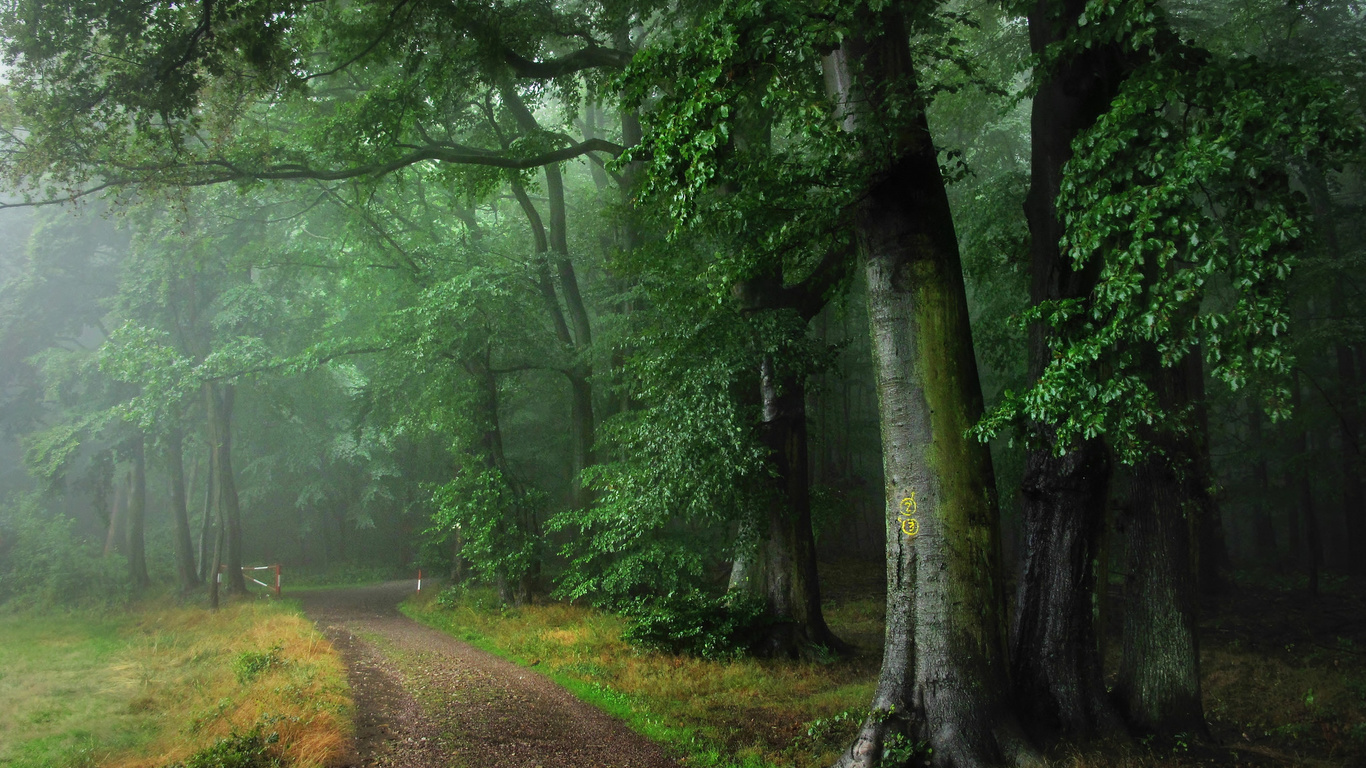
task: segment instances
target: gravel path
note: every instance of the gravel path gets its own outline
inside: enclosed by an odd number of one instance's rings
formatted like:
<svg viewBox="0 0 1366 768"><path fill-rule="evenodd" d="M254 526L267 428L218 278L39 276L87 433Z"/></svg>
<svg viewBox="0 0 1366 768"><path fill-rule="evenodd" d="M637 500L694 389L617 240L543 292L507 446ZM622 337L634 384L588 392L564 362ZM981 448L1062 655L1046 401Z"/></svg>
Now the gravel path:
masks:
<svg viewBox="0 0 1366 768"><path fill-rule="evenodd" d="M407 581L364 587L303 593L303 608L342 654L357 707L355 751L343 765L356 767L431 768L674 768L678 765L663 748L630 730L624 723L583 702L538 673L489 654L401 615L396 607L414 586Z"/></svg>

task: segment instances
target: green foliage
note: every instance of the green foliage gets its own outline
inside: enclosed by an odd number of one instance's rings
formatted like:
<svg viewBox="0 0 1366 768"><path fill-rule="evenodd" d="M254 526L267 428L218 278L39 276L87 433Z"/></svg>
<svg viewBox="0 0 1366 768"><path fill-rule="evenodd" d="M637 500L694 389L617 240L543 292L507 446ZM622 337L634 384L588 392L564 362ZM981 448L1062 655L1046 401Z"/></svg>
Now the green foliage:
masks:
<svg viewBox="0 0 1366 768"><path fill-rule="evenodd" d="M227 736L219 739L214 744L197 752L185 760L168 764L163 768L284 768L284 762L279 756L276 746L279 740L278 733L264 731L266 723L258 722L245 732L234 731Z"/></svg>
<svg viewBox="0 0 1366 768"><path fill-rule="evenodd" d="M1211 375L1236 392L1256 376L1266 381L1264 406L1273 417L1285 417L1289 408L1288 377L1293 364L1286 347L1289 318L1287 282L1309 238L1310 206L1292 182L1298 166L1306 162L1337 165L1359 150L1363 132L1332 82L1253 59L1222 60L1174 43L1130 76L1107 114L1077 139L1057 201L1066 230L1061 247L1078 268L1099 262L1098 286L1089 297L1045 303L1026 313L1026 320L1046 322L1059 330L1052 340L1053 359L1035 386L1023 395L1007 393L1004 403L982 423L978 434L993 435L1010 421L1022 419L1059 425L1058 451L1078 440L1108 434L1122 459L1132 462L1150 448L1139 435L1147 428L1176 429L1191 422L1186 412L1168 412L1153 386L1154 365L1172 369L1192 354L1202 355Z"/></svg>
<svg viewBox="0 0 1366 768"><path fill-rule="evenodd" d="M126 575L127 567L122 557L115 555L100 557L97 546L83 540L76 534L73 521L64 515L46 513L33 499L0 507L0 605L23 608L70 607L111 608L125 604L132 597Z"/></svg>
<svg viewBox="0 0 1366 768"><path fill-rule="evenodd" d="M264 651L245 651L238 654L234 659L232 664L235 676L239 684L247 684L266 671L284 666L286 662L282 655L283 647L279 643Z"/></svg>
<svg viewBox="0 0 1366 768"><path fill-rule="evenodd" d="M502 472L493 468L481 469L467 468L450 481L435 488L432 492L436 510L432 518L433 526L429 533L458 536L461 543L461 553L479 575L490 580L516 580L529 572L539 558L542 543L536 534L534 521L544 499L536 492L519 492Z"/></svg>
<svg viewBox="0 0 1366 768"><path fill-rule="evenodd" d="M737 600L727 596L711 597L699 592L671 593L650 602L641 601L627 612L632 622L622 634L622 640L648 648L709 659L731 658L751 652L762 640L762 634L772 624L765 616L765 607L762 603Z"/></svg>
<svg viewBox="0 0 1366 768"><path fill-rule="evenodd" d="M585 481L597 496L591 508L560 511L547 522L547 529L572 533L562 551L570 561L559 578L557 594L570 599L587 598L600 605L618 606L646 596L688 592L704 587L710 569L726 545L727 525L757 508L767 473L764 448L757 442L753 427L757 419L757 358L754 339L739 318L718 309L688 323L672 322L674 307L662 308L642 333L640 350L628 365L629 389L640 406L605 421L598 441L609 458L585 473Z"/></svg>

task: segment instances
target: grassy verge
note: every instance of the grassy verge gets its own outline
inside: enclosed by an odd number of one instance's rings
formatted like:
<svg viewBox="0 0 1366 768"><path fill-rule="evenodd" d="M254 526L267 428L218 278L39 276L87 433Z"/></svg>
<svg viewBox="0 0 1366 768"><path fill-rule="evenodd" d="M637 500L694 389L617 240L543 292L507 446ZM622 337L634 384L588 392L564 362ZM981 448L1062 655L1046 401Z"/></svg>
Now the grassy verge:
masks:
<svg viewBox="0 0 1366 768"><path fill-rule="evenodd" d="M622 618L587 608L560 604L531 605L503 611L491 592L474 589L453 604L439 605L431 591L404 604L403 611L412 618L523 665L535 667L582 699L623 719L634 729L687 755L689 766L724 767L791 766L801 768L830 765L852 735L859 713L871 700L881 649L871 648L855 658L824 664L775 660L712 661L638 650L619 639L625 624ZM833 607L828 617L833 628L848 638L881 633L880 598Z"/></svg>
<svg viewBox="0 0 1366 768"><path fill-rule="evenodd" d="M113 768L150 768L186 759L232 735L250 734L255 726L288 766L322 766L342 752L349 738L351 704L340 657L308 621L287 606L261 600L231 604L216 613L155 600L122 614L13 615L0 617L0 747L0 766L7 768L81 768L98 765Z"/></svg>

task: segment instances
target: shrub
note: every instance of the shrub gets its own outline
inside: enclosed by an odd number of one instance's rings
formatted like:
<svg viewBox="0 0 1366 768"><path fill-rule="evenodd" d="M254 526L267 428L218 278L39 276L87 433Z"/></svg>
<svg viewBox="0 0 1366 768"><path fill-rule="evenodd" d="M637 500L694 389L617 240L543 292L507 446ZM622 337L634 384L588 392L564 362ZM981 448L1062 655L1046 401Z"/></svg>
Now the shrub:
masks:
<svg viewBox="0 0 1366 768"><path fill-rule="evenodd" d="M63 515L46 513L31 499L0 509L0 603L21 606L58 606L106 608L124 604L132 597L125 560L120 556L100 557L95 545L75 535L73 520Z"/></svg>
<svg viewBox="0 0 1366 768"><path fill-rule="evenodd" d="M267 670L284 666L286 662L282 655L283 649L281 644L277 643L269 649L261 652L253 651L246 651L238 654L233 663L234 673L239 684L246 684Z"/></svg>
<svg viewBox="0 0 1366 768"><path fill-rule="evenodd" d="M284 763L276 753L275 746L279 740L278 733L264 733L263 723L259 722L244 733L235 731L189 757L185 760L168 764L165 768L283 768Z"/></svg>
<svg viewBox="0 0 1366 768"><path fill-rule="evenodd" d="M771 622L766 618L763 606L755 602L735 600L729 597L711 597L699 592L688 592L667 597L649 604L641 603L629 612L631 623L621 637L628 642L653 649L714 659L732 657L752 652L762 639Z"/></svg>

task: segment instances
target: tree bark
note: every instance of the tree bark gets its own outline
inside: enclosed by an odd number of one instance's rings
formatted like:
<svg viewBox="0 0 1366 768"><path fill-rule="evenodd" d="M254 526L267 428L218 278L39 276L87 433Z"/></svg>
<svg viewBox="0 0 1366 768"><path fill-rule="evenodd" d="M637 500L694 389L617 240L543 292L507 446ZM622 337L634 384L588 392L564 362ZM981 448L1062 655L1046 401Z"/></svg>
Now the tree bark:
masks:
<svg viewBox="0 0 1366 768"><path fill-rule="evenodd" d="M982 403L960 261L946 192L921 101L915 92L906 32L898 11L889 10L863 20L825 62L826 81L853 132L882 131L897 118L885 110L885 87L904 82L910 86L909 125L898 131L895 161L871 183L855 210L855 230L867 277L869 318L879 399L885 475L888 597L885 653L870 717L838 765L874 767L899 736L927 740L936 766L986 766L1021 760L1028 751L1010 708L999 547L999 521L989 449L965 434L980 418ZM862 37L859 29L877 29L876 37Z"/></svg>
<svg viewBox="0 0 1366 768"><path fill-rule="evenodd" d="M1254 547L1259 566L1269 567L1277 562L1277 545L1274 525L1269 506L1270 485L1268 465L1264 448L1264 440L1261 409L1255 399L1249 399L1249 426L1250 448L1254 453L1252 464L1252 489L1256 496L1254 503L1254 522L1255 528Z"/></svg>
<svg viewBox="0 0 1366 768"><path fill-rule="evenodd" d="M115 472L114 491L103 554L106 557L117 551L121 545L121 535L122 531L126 488L126 483L117 480L117 468Z"/></svg>
<svg viewBox="0 0 1366 768"><path fill-rule="evenodd" d="M232 419L235 397L235 385L205 382L203 386L208 416L208 436L212 451L211 472L213 480L213 505L220 528L220 537L224 541L220 564L226 567L229 594L239 595L247 592L242 571L242 551L240 509L231 457Z"/></svg>
<svg viewBox="0 0 1366 768"><path fill-rule="evenodd" d="M209 592L211 609L217 610L220 602L220 593L222 560L224 547L224 526L221 518L217 520L215 541L211 563Z"/></svg>
<svg viewBox="0 0 1366 768"><path fill-rule="evenodd" d="M1218 501L1212 491L1214 472L1210 455L1208 406L1206 401L1203 365L1203 347L1197 345L1185 359L1182 370L1186 402L1192 403L1193 424L1186 450L1191 465L1186 486L1188 497L1194 501L1195 524L1192 528L1196 537L1196 581L1198 593L1207 606L1215 606L1229 589L1232 567Z"/></svg>
<svg viewBox="0 0 1366 768"><path fill-rule="evenodd" d="M1306 463L1296 474L1295 486L1297 486L1299 511L1305 522L1308 576L1308 589L1311 596L1317 596L1319 588L1319 574L1322 562L1322 545L1312 486L1311 473L1307 470L1311 445L1310 433L1304 426L1299 372L1295 371L1291 390L1293 411L1299 416L1298 422L1300 426L1296 434L1295 449L1296 453Z"/></svg>
<svg viewBox="0 0 1366 768"><path fill-rule="evenodd" d="M1116 731L1122 726L1106 695L1094 617L1097 574L1093 564L1100 550L1111 467L1107 448L1101 440L1086 441L1058 455L1050 425L1031 425L1041 443L1027 452L1022 488L1022 559L1010 645L1014 690L1021 714L1032 728L1077 736ZM1126 57L1117 44L1090 46L1040 76L1031 111L1031 184L1024 207L1031 234L1031 299L1032 303L1086 297L1096 283L1098 261L1078 272L1058 247L1065 228L1055 209L1065 163L1072 157L1072 141L1106 112L1128 73ZM1075 31L1086 0L1036 0L1029 14L1030 49L1037 55ZM1036 381L1052 357L1046 326L1036 322L1029 331L1029 377Z"/></svg>
<svg viewBox="0 0 1366 768"><path fill-rule="evenodd" d="M126 544L130 581L136 589L143 589L150 585L150 579L147 571L145 553L146 474L145 469L145 436L139 433L132 443L133 463L130 480L130 489L126 524L127 546Z"/></svg>
<svg viewBox="0 0 1366 768"><path fill-rule="evenodd" d="M187 506L188 502L182 449L183 445L183 434L179 427L173 427L166 437L166 462L171 488L171 510L173 521L174 548L179 588L182 593L190 592L199 582L192 545Z"/></svg>
<svg viewBox="0 0 1366 768"><path fill-rule="evenodd" d="M1206 479L1201 471L1197 438L1189 432L1180 434L1150 430L1144 436L1156 449L1135 466L1130 476L1128 515L1122 520L1126 536L1125 605L1123 627L1123 653L1116 690L1131 724L1142 731L1164 735L1204 735L1197 629L1197 591L1191 536L1199 524ZM1171 413L1181 413L1181 405L1189 403L1195 386L1191 379L1199 367L1183 364L1173 368L1160 368L1155 350L1144 354L1161 405Z"/></svg>
<svg viewBox="0 0 1366 768"><path fill-rule="evenodd" d="M479 437L471 452L486 469L496 470L507 485L514 498L512 516L505 524L517 527L522 535L534 540L540 537L540 523L533 510L521 502L523 491L507 463L501 431L499 397L497 379L491 365L491 351L486 343L479 353L465 359L464 366L476 385L475 416L478 422ZM501 570L497 573L496 584L502 602L514 605L523 605L535 589L535 582L540 572L540 562L533 561L523 572L513 573Z"/></svg>
<svg viewBox="0 0 1366 768"><path fill-rule="evenodd" d="M1031 450L1027 456L1022 498L1022 553L1015 614L1011 634L1011 661L1013 688L1020 714L1033 729L1076 736L1122 731L1122 724L1106 693L1094 610L1099 590L1105 588L1105 573L1094 565L1100 558L1110 471L1107 447L1093 439L1058 457L1047 449Z"/></svg>
<svg viewBox="0 0 1366 768"><path fill-rule="evenodd" d="M215 571L210 571L211 546L209 537L212 535L213 517L212 513L215 481L213 474L213 450L211 446L209 460L209 470L205 480L204 494L202 506L201 526L198 545L198 574L201 582L212 577Z"/></svg>
<svg viewBox="0 0 1366 768"><path fill-rule="evenodd" d="M773 624L759 651L764 655L814 659L827 651L846 652L851 648L832 633L824 619L821 605L816 548L811 516L805 388L799 375L779 376L771 355L765 355L761 363L760 390L762 401L760 439L768 449L773 481L764 529L745 532L758 538L753 547L743 547L732 566L731 590L762 601Z"/></svg>

